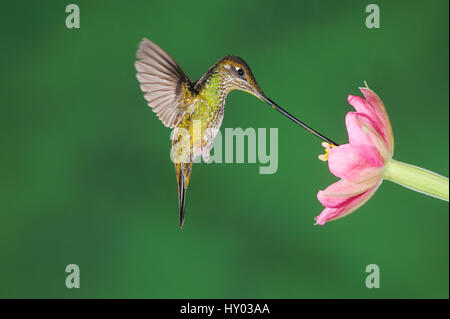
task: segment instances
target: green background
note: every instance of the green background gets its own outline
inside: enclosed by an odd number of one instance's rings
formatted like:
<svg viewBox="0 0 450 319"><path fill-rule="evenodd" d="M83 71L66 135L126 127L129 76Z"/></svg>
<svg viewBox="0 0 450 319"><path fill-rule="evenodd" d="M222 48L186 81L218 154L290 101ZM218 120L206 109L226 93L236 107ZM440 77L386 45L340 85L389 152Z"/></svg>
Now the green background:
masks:
<svg viewBox="0 0 450 319"><path fill-rule="evenodd" d="M108 298L113 297L144 298L449 298L449 233L448 204L385 181L374 197L354 214L321 227L312 225L321 208L315 193L337 180L316 156L323 152L319 141L250 95L234 91L228 98L222 128L278 128L279 150L278 171L272 175L258 175L259 164L195 164L188 193L186 222L182 231L178 227L177 189L174 169L169 157L169 133L146 104L135 76L135 53L141 38L147 37L168 51L192 79L198 79L217 59L226 54L240 55L248 62L263 90L280 105L339 143L347 140L344 117L351 108L346 101L347 94L359 94L357 88L366 80L385 102L393 126L396 144L395 158L449 176L449 37L447 1L376 1L381 11L381 29L366 29L365 1L130 1L76 1L81 10L81 29L71 31L65 27L65 6L72 1L12 1L2 4L0 22L1 43L0 60L1 97L0 134L0 297L7 298ZM81 270L81 289L65 288L65 265L77 263ZM374 263L381 269L381 289L365 288L365 266Z"/></svg>

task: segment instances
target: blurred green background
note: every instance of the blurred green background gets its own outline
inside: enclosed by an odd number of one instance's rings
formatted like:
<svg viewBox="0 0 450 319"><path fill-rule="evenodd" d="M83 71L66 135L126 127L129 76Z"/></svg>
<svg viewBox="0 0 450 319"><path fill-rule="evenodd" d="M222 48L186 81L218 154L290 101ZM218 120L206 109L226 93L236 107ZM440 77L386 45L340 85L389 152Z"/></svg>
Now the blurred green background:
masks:
<svg viewBox="0 0 450 319"><path fill-rule="evenodd" d="M181 231L178 227L177 185L173 165L169 158L169 133L146 104L135 76L135 53L141 38L147 37L168 51L192 79L198 79L221 55L236 54L247 60L263 90L280 105L326 135L344 144L347 138L343 116L351 109L346 100L347 94L356 94L365 79L384 101L393 124L396 143L395 158L449 176L449 82L448 1L376 1L381 11L381 29L365 28L367 1L279 1L76 1L81 11L81 29L65 28L65 7L72 1L20 1L3 3L0 15L1 142L0 169L0 297L7 298L173 298L449 298L449 236L448 203L419 194L386 181L373 198L353 215L321 227L312 224L322 208L315 194L336 180L317 156L324 151L317 140L255 98L241 92L230 93L222 128L279 128L279 160L276 175L258 175L259 164L195 164L188 194L186 223ZM365 288L365 266L374 263L381 269L381 289ZM73 262L81 268L81 289L67 289L65 267Z"/></svg>

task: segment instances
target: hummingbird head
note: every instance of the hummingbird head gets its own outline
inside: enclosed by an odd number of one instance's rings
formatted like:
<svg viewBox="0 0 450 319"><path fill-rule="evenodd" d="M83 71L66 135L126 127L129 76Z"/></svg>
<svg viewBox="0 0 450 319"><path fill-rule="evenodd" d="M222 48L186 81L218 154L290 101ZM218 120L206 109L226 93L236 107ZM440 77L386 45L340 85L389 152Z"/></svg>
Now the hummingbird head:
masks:
<svg viewBox="0 0 450 319"><path fill-rule="evenodd" d="M236 89L247 92L270 105L273 108L283 113L282 109L277 104L267 97L259 86L248 64L240 57L228 55L220 59L213 68L222 76L226 93Z"/></svg>
<svg viewBox="0 0 450 319"><path fill-rule="evenodd" d="M256 81L254 76L250 68L246 62L240 57L234 56L229 55L224 57L217 62L216 66L216 70L222 77L227 91L235 90L235 89L247 92L255 96L260 99L264 100L265 96L263 92Z"/></svg>

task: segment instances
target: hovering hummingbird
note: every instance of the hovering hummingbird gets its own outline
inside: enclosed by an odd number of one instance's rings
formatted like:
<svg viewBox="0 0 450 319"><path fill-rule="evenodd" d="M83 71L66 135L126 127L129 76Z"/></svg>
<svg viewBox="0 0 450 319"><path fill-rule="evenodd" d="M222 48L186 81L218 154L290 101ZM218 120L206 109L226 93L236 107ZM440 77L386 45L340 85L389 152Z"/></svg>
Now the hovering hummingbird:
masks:
<svg viewBox="0 0 450 319"><path fill-rule="evenodd" d="M192 168L192 164L196 157L200 156L207 161L216 135L222 123L226 98L229 92L233 90L239 90L247 92L262 100L310 132L328 143L338 145L294 117L276 104L265 95L257 83L250 68L244 60L236 56L228 55L221 58L197 81L191 81L176 62L168 53L151 41L145 38L141 41L137 54L138 60L135 65L140 86L149 105L165 126L174 129L172 140L172 153L175 159L184 153L184 160L174 160L178 186L179 210L179 226L183 227L186 190L189 184ZM194 142L194 130L194 122L201 123L200 141ZM182 130L189 133L189 143L180 143Z"/></svg>

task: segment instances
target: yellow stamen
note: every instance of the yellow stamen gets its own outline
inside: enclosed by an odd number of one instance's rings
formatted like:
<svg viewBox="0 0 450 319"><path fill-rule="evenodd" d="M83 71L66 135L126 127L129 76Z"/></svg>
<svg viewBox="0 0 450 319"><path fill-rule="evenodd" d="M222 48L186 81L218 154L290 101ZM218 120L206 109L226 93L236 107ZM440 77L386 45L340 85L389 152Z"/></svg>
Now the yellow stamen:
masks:
<svg viewBox="0 0 450 319"><path fill-rule="evenodd" d="M332 144L331 144L324 142L323 141L322 146L323 146L325 150L325 154L322 154L318 156L319 159L324 162L328 160L330 151L333 148L337 146Z"/></svg>

